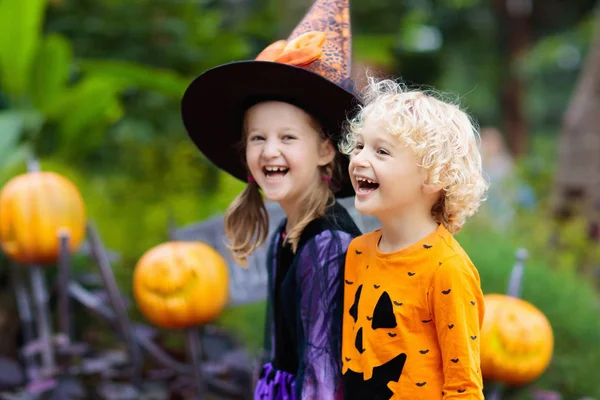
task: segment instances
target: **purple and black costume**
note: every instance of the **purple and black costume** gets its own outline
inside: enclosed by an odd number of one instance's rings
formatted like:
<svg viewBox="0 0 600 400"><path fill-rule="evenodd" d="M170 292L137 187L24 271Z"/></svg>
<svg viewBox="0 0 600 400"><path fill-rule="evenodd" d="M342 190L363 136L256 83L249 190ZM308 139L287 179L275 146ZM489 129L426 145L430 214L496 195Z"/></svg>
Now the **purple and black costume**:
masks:
<svg viewBox="0 0 600 400"><path fill-rule="evenodd" d="M346 252L350 241L361 233L347 212L340 204L336 203L327 209L325 216L311 222L302 234L296 254L292 252L290 245L281 240L286 221L284 220L272 238L268 255L269 289L265 348L270 355L270 361L264 364L255 391L255 400L342 399L341 372L341 339L344 267Z"/></svg>

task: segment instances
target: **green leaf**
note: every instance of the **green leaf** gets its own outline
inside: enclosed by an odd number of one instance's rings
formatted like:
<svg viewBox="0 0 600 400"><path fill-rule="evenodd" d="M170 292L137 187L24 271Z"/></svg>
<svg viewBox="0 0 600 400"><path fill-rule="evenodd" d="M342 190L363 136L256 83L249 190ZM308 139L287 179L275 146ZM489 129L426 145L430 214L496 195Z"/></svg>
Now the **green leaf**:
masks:
<svg viewBox="0 0 600 400"><path fill-rule="evenodd" d="M12 111L4 111L0 113L0 159L1 159L12 150L17 143L20 137L24 127L24 121L22 116L18 112Z"/></svg>
<svg viewBox="0 0 600 400"><path fill-rule="evenodd" d="M0 0L0 26L2 30L0 37L0 83L4 91L13 98L13 102L23 102L29 86L29 81L32 63L36 53L42 27L46 0Z"/></svg>
<svg viewBox="0 0 600 400"><path fill-rule="evenodd" d="M5 170L24 160L28 153L28 147L19 143L26 124L24 117L21 113L14 111L4 111L0 113L0 170Z"/></svg>
<svg viewBox="0 0 600 400"><path fill-rule="evenodd" d="M101 76L96 76L90 75L77 82L76 84L67 88L56 96L53 102L48 104L46 111L48 119L55 121L77 117L73 115L91 106L96 102L109 96L116 96L119 91L123 88L119 83Z"/></svg>
<svg viewBox="0 0 600 400"><path fill-rule="evenodd" d="M67 39L57 34L53 34L46 37L41 44L37 53L32 73L31 95L33 104L40 109L45 110L48 104L52 102L56 97L66 87L69 77L70 68L72 61L72 52L71 45Z"/></svg>
<svg viewBox="0 0 600 400"><path fill-rule="evenodd" d="M71 152L78 148L83 149L95 146L102 138L98 138L104 127L119 120L123 114L123 110L119 100L119 94L122 88L119 84L99 76L89 76L80 81L75 85L62 91L50 105L47 111L48 118L58 123L61 133L60 142L66 152Z"/></svg>
<svg viewBox="0 0 600 400"><path fill-rule="evenodd" d="M106 79L118 82L125 87L134 87L156 91L169 96L180 98L191 81L171 71L139 65L123 61L105 60L85 60L80 63L81 70L87 73L96 76L100 76Z"/></svg>
<svg viewBox="0 0 600 400"><path fill-rule="evenodd" d="M353 38L353 51L357 60L361 60L378 64L384 67L388 67L394 64L394 59L393 50L396 44L396 36L392 34L388 34L386 35L358 35Z"/></svg>

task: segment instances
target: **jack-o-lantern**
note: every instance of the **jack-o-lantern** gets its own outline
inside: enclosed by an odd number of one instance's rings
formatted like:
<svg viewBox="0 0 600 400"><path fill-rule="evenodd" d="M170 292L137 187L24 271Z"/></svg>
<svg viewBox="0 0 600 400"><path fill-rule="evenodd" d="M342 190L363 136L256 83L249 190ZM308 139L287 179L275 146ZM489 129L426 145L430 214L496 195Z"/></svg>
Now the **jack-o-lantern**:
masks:
<svg viewBox="0 0 600 400"><path fill-rule="evenodd" d="M481 332L481 368L483 377L489 380L501 382L508 385L523 385L536 379L547 369L552 357L554 340L551 325L543 313L537 308L525 300L500 294L489 294L484 297L486 310L483 326Z"/></svg>
<svg viewBox="0 0 600 400"><path fill-rule="evenodd" d="M208 245L200 242L167 242L150 249L141 257L136 266L133 277L133 290L138 307L146 318L158 326L171 329L184 328L208 323L217 317L227 305L229 290L229 272L225 261L218 252Z"/></svg>
<svg viewBox="0 0 600 400"><path fill-rule="evenodd" d="M20 263L39 264L50 264L56 262L59 253L60 245L58 236L61 229L69 233L69 251L76 251L84 237L86 214L82 197L74 184L63 176L53 172L32 172L15 177L6 184L0 193L0 243L4 252L12 259Z"/></svg>

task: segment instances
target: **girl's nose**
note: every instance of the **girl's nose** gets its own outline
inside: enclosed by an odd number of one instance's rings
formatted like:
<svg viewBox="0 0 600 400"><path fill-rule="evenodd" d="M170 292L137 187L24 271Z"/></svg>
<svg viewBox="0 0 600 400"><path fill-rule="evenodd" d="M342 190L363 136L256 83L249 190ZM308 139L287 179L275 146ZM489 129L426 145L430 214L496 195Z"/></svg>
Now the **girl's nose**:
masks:
<svg viewBox="0 0 600 400"><path fill-rule="evenodd" d="M275 141L271 141L267 140L263 148L262 156L267 159L275 158L279 156L280 154L279 146L278 145Z"/></svg>

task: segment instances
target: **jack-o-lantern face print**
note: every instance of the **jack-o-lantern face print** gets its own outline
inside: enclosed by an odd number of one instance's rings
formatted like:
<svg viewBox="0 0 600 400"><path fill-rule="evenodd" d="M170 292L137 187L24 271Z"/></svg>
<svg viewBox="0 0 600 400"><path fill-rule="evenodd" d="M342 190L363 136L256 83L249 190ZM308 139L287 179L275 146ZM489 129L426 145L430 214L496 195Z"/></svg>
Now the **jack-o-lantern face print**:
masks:
<svg viewBox="0 0 600 400"><path fill-rule="evenodd" d="M358 363L352 363L352 358L345 356L345 363L348 367L344 369L345 380L346 384L345 393L353 398L389 399L393 396L393 392L388 388L388 383L395 382L399 380L408 356L404 352L390 358L379 366L373 367L372 371L364 372L357 372L361 369ZM356 290L353 303L344 318L350 316L356 325L361 319L364 323L356 331L354 342L354 350L359 354L365 353L364 340L364 330L388 330L387 335L390 339L396 337L397 333L390 332L389 330L398 326L394 312L394 302L386 291L381 292L371 315L360 315L359 310L359 305L364 285L360 285ZM374 290L380 289L381 285L373 285ZM350 282L346 281L348 287Z"/></svg>
<svg viewBox="0 0 600 400"><path fill-rule="evenodd" d="M345 399L398 399L433 400L441 398L448 390L477 396L481 395L482 382L479 370L479 331L484 311L483 300L477 272L467 257L455 250L460 247L449 233L439 232L443 240L437 240L433 233L428 239L396 253L381 254L376 250L380 234L373 232L353 241L346 260L342 349L342 368Z"/></svg>

